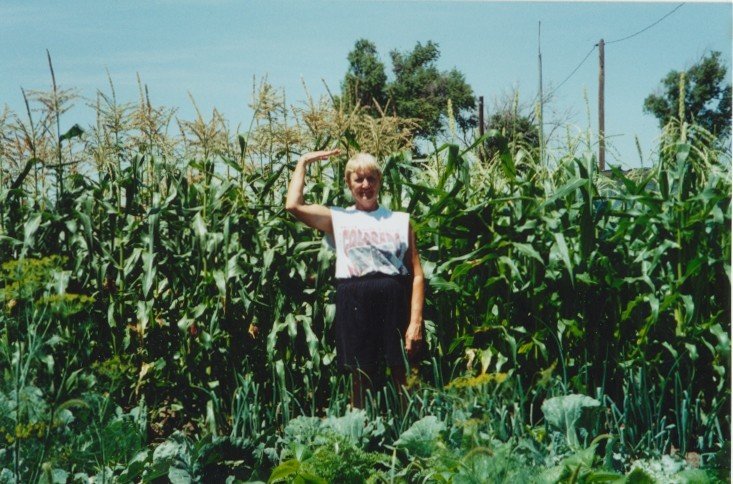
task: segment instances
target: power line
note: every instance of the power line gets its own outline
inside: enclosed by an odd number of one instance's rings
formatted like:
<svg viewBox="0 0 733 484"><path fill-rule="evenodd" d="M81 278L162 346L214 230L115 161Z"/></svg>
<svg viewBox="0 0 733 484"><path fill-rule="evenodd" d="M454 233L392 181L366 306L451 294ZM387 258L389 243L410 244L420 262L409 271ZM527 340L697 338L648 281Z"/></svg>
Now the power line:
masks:
<svg viewBox="0 0 733 484"><path fill-rule="evenodd" d="M686 3L681 3L669 12L651 24L631 35L615 40L605 42L606 45L621 42L632 38L648 30L658 24L681 8ZM547 95L548 97L555 93L562 85L570 79L585 62L599 44L595 44L583 59L563 81L550 92Z"/></svg>
<svg viewBox="0 0 733 484"><path fill-rule="evenodd" d="M624 41L636 36L642 33L656 25L674 13L686 3L682 3L656 21L639 31L635 33L623 38L605 42L607 45L610 44Z"/></svg>
<svg viewBox="0 0 733 484"><path fill-rule="evenodd" d="M586 55L583 59L573 70L564 80L549 93L547 95L549 98L553 94L566 82L572 77L585 62L597 47L597 44L594 44L590 51Z"/></svg>

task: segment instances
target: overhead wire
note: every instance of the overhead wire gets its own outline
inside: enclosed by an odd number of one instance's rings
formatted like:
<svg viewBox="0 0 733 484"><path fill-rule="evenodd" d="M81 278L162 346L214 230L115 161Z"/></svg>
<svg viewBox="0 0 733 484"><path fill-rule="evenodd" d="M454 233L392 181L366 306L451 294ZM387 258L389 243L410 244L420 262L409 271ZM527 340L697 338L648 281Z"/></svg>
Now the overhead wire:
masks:
<svg viewBox="0 0 733 484"><path fill-rule="evenodd" d="M658 24L681 8L686 3L681 3L675 7L675 8L651 24L640 30L628 36L610 41L604 42L605 45L621 42L632 38L648 30ZM545 96L549 98L553 94L566 82L571 78L586 61L593 52L598 46L597 42L586 55L583 59L570 73L564 80Z"/></svg>
<svg viewBox="0 0 733 484"><path fill-rule="evenodd" d="M632 38L642 33L656 25L674 13L680 8L686 4L682 3L653 23L635 33L625 37L618 39L610 41L605 42L606 45L621 42Z"/></svg>
<svg viewBox="0 0 733 484"><path fill-rule="evenodd" d="M560 84L550 91L547 95L548 97L555 93L561 86L571 78L586 61L589 57L594 51L599 44L594 44L590 51L586 55L583 59L570 73Z"/></svg>

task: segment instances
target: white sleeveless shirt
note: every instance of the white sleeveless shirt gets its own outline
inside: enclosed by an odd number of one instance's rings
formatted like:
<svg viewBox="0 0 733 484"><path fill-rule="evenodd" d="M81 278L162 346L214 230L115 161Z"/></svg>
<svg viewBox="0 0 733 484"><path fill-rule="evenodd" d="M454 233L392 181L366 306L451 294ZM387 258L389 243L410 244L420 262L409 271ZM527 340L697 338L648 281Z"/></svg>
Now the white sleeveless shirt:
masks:
<svg viewBox="0 0 733 484"><path fill-rule="evenodd" d="M402 212L393 212L381 206L372 212L358 210L353 207L346 208L330 207L333 225L336 256L336 278L345 278L358 277L374 273L380 273L388 275L407 275L408 271L404 260L409 244L409 214Z"/></svg>

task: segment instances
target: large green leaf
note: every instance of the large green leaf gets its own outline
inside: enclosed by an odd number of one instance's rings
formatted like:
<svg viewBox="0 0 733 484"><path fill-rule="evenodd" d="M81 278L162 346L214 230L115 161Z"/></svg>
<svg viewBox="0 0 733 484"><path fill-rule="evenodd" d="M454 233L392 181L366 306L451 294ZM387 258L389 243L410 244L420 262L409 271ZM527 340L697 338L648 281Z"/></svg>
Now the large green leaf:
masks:
<svg viewBox="0 0 733 484"><path fill-rule="evenodd" d="M403 449L411 455L418 457L427 457L431 456L439 441L441 433L445 430L445 424L439 420L434 416L430 415L422 418L414 423L406 430L401 435L394 445L398 448Z"/></svg>
<svg viewBox="0 0 733 484"><path fill-rule="evenodd" d="M579 448L581 444L577 433L579 428L583 427L589 430L589 426L594 425L593 417L600 408L601 404L598 400L584 395L573 395L575 394L551 398L544 401L541 408L547 425L551 430L558 431L565 435L567 443L572 448Z"/></svg>

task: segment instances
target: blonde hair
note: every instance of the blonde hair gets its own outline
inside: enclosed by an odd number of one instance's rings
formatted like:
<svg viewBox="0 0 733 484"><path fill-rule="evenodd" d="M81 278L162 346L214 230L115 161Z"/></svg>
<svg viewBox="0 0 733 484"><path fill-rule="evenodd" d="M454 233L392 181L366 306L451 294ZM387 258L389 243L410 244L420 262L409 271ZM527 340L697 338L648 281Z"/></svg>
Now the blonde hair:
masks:
<svg viewBox="0 0 733 484"><path fill-rule="evenodd" d="M381 167L374 156L368 153L357 153L346 163L345 168L344 177L347 184L348 185L350 181L350 177L352 173L360 169L377 173L380 181L382 177Z"/></svg>

